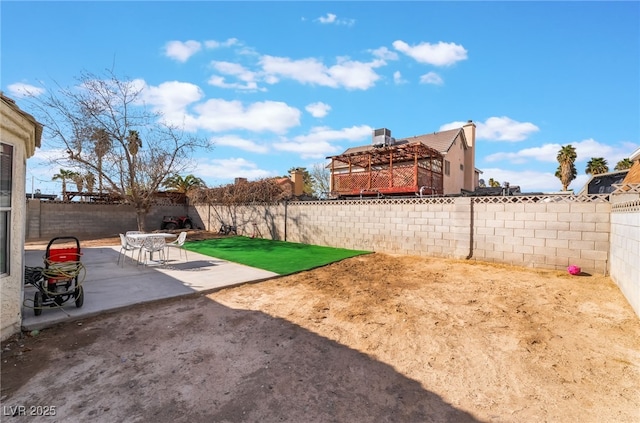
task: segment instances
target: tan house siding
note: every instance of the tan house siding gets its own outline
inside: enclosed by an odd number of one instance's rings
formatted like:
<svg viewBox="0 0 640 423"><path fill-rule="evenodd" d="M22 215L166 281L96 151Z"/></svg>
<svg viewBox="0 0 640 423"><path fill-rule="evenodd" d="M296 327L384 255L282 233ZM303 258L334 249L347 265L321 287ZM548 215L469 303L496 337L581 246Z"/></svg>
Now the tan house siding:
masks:
<svg viewBox="0 0 640 423"><path fill-rule="evenodd" d="M2 340L19 331L21 326L21 307L23 295L24 255L24 245L26 221L25 183L26 179L26 160L34 154L35 148L40 146L42 127L32 116L20 110L12 100L2 95L0 103L0 141L13 147L12 178L11 203L10 214L8 260L8 272L1 275L0 304L0 336Z"/></svg>
<svg viewBox="0 0 640 423"><path fill-rule="evenodd" d="M475 146L476 126L471 120L459 128L450 129L437 132L398 139L396 145L403 145L415 143L420 143L435 150L444 156L443 171L443 195L460 194L461 190L474 191L478 186L479 174L475 167ZM332 179L331 186L334 186L332 176L351 171L353 174L361 169L350 168L345 164L336 165L332 163L331 175ZM373 149L373 145L365 145L347 149L342 155L366 152Z"/></svg>
<svg viewBox="0 0 640 423"><path fill-rule="evenodd" d="M466 151L462 133L460 132L444 156L444 160L449 163L450 174L444 173L444 194L459 194L461 189L473 190L471 181L465 181L465 176L468 166L465 161ZM474 167L471 167L471 171L473 171Z"/></svg>

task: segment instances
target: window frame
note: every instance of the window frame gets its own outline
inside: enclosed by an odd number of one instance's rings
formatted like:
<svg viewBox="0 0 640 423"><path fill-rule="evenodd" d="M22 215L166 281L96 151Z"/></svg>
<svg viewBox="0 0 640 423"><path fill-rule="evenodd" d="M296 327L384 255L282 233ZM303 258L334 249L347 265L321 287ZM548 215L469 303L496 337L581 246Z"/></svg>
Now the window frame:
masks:
<svg viewBox="0 0 640 423"><path fill-rule="evenodd" d="M15 147L11 144L0 142L0 227L0 257L0 275L5 276L9 276L11 271L10 264L11 232L11 224L14 188L15 177L14 172Z"/></svg>

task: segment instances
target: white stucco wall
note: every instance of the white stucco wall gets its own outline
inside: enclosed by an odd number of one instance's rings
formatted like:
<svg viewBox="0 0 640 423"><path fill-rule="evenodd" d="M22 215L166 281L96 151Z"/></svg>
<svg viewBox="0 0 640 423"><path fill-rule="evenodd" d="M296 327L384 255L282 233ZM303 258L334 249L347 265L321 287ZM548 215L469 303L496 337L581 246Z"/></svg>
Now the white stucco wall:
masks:
<svg viewBox="0 0 640 423"><path fill-rule="evenodd" d="M33 155L36 147L39 146L41 129L35 121L19 109L3 96L0 102L0 142L13 146L12 192L11 221L9 233L10 244L9 251L9 273L1 276L0 291L0 336L2 340L19 331L21 326L21 307L23 295L24 261L24 246L26 219L25 183L26 179L26 159Z"/></svg>

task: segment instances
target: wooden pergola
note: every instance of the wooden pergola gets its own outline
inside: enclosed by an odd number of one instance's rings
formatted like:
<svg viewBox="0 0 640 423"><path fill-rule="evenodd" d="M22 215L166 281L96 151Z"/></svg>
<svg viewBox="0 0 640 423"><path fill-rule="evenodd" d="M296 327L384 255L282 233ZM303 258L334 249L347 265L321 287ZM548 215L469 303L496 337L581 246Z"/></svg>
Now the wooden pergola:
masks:
<svg viewBox="0 0 640 423"><path fill-rule="evenodd" d="M441 153L419 142L376 147L329 157L331 161L331 193L339 196L380 194L395 195L418 193L428 195L441 195L443 191L443 157Z"/></svg>

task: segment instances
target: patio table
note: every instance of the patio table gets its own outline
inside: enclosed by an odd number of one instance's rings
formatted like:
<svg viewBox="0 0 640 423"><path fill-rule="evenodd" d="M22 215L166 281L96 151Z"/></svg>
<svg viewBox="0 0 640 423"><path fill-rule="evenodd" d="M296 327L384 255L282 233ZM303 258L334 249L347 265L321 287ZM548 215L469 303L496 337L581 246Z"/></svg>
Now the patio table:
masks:
<svg viewBox="0 0 640 423"><path fill-rule="evenodd" d="M126 236L129 238L135 239L137 240L144 241L144 239L155 236L160 236L166 238L170 238L177 237L177 235L176 234L168 233L137 233L135 234L131 234ZM149 257L150 261L153 261L153 253L151 252Z"/></svg>

